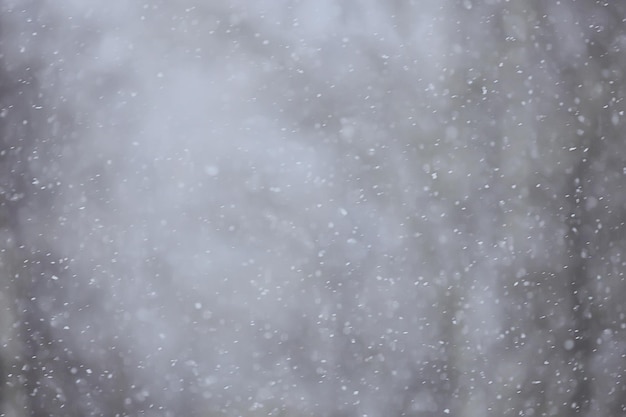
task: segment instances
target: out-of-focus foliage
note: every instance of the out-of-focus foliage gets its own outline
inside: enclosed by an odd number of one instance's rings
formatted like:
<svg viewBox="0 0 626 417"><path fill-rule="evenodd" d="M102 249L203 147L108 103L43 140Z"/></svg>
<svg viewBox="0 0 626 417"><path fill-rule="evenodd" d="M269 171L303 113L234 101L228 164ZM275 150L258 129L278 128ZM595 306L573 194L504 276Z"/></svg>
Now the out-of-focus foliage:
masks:
<svg viewBox="0 0 626 417"><path fill-rule="evenodd" d="M0 271L1 412L8 416L164 415L169 416L586 416L626 414L626 310L619 296L626 290L623 269L626 151L623 140L626 7L619 4L590 1L344 1L314 0L97 2L82 0L6 0L0 4Z"/></svg>

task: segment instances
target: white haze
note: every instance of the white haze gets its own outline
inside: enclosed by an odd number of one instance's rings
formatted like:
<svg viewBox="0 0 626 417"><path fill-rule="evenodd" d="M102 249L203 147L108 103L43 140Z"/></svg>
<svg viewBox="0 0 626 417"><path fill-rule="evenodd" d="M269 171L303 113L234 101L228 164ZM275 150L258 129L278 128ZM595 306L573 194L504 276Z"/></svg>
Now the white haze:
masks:
<svg viewBox="0 0 626 417"><path fill-rule="evenodd" d="M508 407L505 402L532 381L541 380L548 415L571 397L550 375L560 368L561 380L575 380L575 369L551 363L551 348L568 353L568 316L572 308L563 279L569 264L562 192L581 156L578 130L585 129L585 102L576 116L565 108L581 103L559 80L561 66L584 52L586 31L557 19L558 58L531 36L535 16L519 1L478 4L434 1L191 1L111 2L107 1L6 1L2 7L4 32L13 37L3 57L11 70L31 74L39 94L31 121L38 138L30 153L31 181L47 203L24 205L18 216L29 250L54 257L63 274L42 273L41 280L53 280L55 299L39 298L55 335L84 365L85 378L105 392L84 388L81 408L104 416L116 389L127 415L221 415L420 416L483 416ZM623 341L611 347L593 367L599 374L612 367ZM606 306L617 318L619 300L606 299ZM545 311L525 304L546 296ZM592 84L578 96L595 98ZM543 286L527 297L522 286ZM624 197L603 200L620 208ZM509 350L513 337L527 340ZM531 325L534 313L546 324ZM557 302L541 291L547 285ZM625 284L608 284L617 292Z"/></svg>

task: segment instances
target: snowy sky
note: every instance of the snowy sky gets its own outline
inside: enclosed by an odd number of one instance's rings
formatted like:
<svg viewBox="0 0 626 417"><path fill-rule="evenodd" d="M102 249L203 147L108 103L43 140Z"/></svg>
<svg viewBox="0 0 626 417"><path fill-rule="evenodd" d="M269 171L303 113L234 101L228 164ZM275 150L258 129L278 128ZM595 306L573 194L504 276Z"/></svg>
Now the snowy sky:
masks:
<svg viewBox="0 0 626 417"><path fill-rule="evenodd" d="M624 205L622 132L623 105L622 8L576 2L470 1L195 1L108 2L67 0L59 1L6 1L2 6L2 63L23 92L12 97L21 105L2 105L13 136L22 141L29 191L15 218L27 258L55 259L32 279L33 309L49 323L51 339L80 366L60 368L59 390L79 372L86 384L67 391L90 395L76 406L79 414L117 412L180 415L388 416L568 415L585 401L596 415L610 415L624 404L617 391L603 390L623 376L624 312L617 295L623 290L620 223ZM594 357L578 338L584 326L585 338L597 344ZM595 380L592 391L581 389L587 376ZM106 387L122 392L121 399L107 394Z"/></svg>

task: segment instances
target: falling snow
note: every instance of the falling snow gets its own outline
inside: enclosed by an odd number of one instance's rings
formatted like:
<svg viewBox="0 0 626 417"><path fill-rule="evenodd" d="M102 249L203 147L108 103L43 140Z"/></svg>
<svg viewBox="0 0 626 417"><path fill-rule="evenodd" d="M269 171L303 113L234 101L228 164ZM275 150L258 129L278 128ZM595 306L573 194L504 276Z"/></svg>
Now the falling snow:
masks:
<svg viewBox="0 0 626 417"><path fill-rule="evenodd" d="M626 305L621 297L625 290L626 148L623 143L626 84L626 6L617 1L403 1L334 2L329 0L201 0L127 2L6 0L0 7L0 416L440 417L515 416L626 416Z"/></svg>

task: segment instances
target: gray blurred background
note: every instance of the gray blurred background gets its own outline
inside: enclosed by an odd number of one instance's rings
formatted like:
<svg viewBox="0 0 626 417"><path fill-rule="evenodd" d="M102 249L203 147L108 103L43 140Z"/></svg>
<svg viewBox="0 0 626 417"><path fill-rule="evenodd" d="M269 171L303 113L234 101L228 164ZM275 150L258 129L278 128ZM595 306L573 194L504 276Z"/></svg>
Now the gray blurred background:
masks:
<svg viewBox="0 0 626 417"><path fill-rule="evenodd" d="M624 141L626 6L618 1L264 0L97 1L93 0L1 0L0 9L0 416L384 417L389 416L626 416L626 313L625 296L626 148Z"/></svg>

